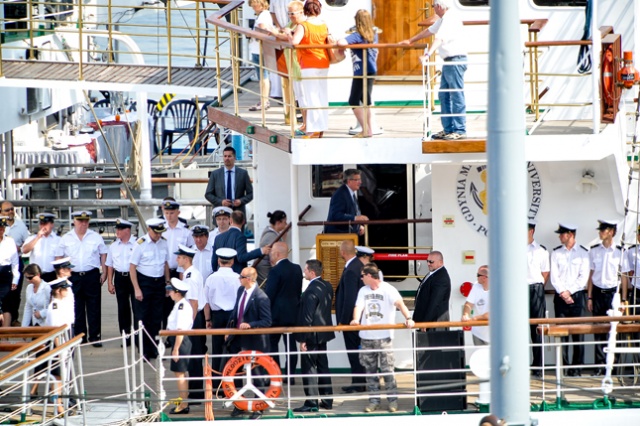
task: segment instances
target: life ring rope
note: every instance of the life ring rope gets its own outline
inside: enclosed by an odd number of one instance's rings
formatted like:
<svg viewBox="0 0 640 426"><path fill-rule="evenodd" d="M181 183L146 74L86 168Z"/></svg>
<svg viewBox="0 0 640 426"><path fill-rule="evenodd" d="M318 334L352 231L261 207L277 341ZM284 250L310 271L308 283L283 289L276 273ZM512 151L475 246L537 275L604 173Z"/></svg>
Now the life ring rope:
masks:
<svg viewBox="0 0 640 426"><path fill-rule="evenodd" d="M278 365L272 357L259 351L242 351L228 361L223 370L223 374L221 386L227 399L231 402L239 409L245 411L261 411L267 408L276 405L271 401L280 395L282 390L282 382L281 371ZM258 367L262 367L266 372L270 379L270 383L268 388L264 393L251 383L251 371ZM234 378L239 375L240 369L243 369L247 377L247 383L239 390L235 388ZM255 393L257 399L248 400L243 394L248 391Z"/></svg>

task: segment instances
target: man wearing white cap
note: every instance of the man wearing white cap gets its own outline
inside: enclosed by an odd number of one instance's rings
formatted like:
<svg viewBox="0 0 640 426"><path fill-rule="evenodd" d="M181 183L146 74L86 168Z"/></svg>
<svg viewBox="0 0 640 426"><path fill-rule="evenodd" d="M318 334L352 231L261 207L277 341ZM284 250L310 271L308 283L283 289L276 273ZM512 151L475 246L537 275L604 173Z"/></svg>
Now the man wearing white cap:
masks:
<svg viewBox="0 0 640 426"><path fill-rule="evenodd" d="M69 256L74 267L70 279L75 300L75 319L74 332L77 336L80 332L85 334L83 340L87 340L87 330L88 332L88 341L93 343L93 347L102 347L101 338L101 286L107 279L106 256L108 250L102 237L94 231L89 229L89 223L92 212L82 210L70 213L73 219L73 229L65 234L61 239L55 253L57 259Z"/></svg>
<svg viewBox="0 0 640 426"><path fill-rule="evenodd" d="M135 246L135 238L131 236L131 231L133 224L125 219L118 218L115 225L116 240L110 245L106 259L108 288L109 294L116 295L118 310L118 322L120 334L124 333L128 335L131 331L132 319L132 308L134 299L134 291L130 276L130 263L131 255ZM130 346L130 339L127 337L127 346Z"/></svg>
<svg viewBox="0 0 640 426"><path fill-rule="evenodd" d="M622 247L614 245L613 240L617 230L617 223L612 220L598 220L599 225L597 229L602 242L591 247L589 254L590 262L590 272L587 290L587 309L595 316L607 316L607 310L612 309L613 298L618 288L618 272L622 259ZM606 360L604 352L604 344L596 344L594 348L595 353L594 360L596 365L604 365ZM594 334L595 340L603 342L607 339L607 334ZM604 367L597 367L594 373L598 376L604 374Z"/></svg>
<svg viewBox="0 0 640 426"><path fill-rule="evenodd" d="M24 243L29 236L29 232L25 224L20 218L16 217L14 204L9 201L4 201L1 205L1 215L7 217L7 222L5 235L11 237L15 242L18 253L18 285L15 291L11 291L5 300L5 311L11 315L13 325L19 325L18 319L21 302L22 286L23 282L21 273L24 267L20 254Z"/></svg>
<svg viewBox="0 0 640 426"><path fill-rule="evenodd" d="M22 248L23 254L29 254L29 264L38 264L43 272L41 277L44 281L48 282L56 279L56 273L51 262L55 260L55 250L60 241L60 237L54 232L56 215L45 212L37 215L39 222L39 232L27 238Z"/></svg>
<svg viewBox="0 0 640 426"><path fill-rule="evenodd" d="M211 266L212 246L209 240L209 227L202 225L197 225L192 228L192 235L195 243L194 248L196 252L193 261L194 267L202 274L203 280L206 280L213 271Z"/></svg>
<svg viewBox="0 0 640 426"><path fill-rule="evenodd" d="M209 240L210 244L213 246L216 237L221 234L229 230L230 224L230 218L233 211L230 207L219 206L214 208L212 213L216 224L216 228L210 233Z"/></svg>
<svg viewBox="0 0 640 426"><path fill-rule="evenodd" d="M529 289L529 308L530 318L544 318L546 310L546 302L545 298L544 285L548 278L550 269L549 254L545 247L537 243L534 239L535 228L537 224L535 220L529 220L528 224L527 269L527 281ZM542 377L542 347L539 346L542 342L541 336L537 333L537 325L530 325L530 336L533 347L532 375L536 377Z"/></svg>
<svg viewBox="0 0 640 426"><path fill-rule="evenodd" d="M216 251L219 266L218 270L208 277L205 284L205 298L207 303L204 310L207 328L214 329L225 328L228 322L236 300L238 290L240 286L239 274L233 271L232 267L237 253L234 249L228 248L221 248ZM222 355L224 347L224 336L211 336L212 349L211 353L213 357L212 364L213 370L221 372L224 365L224 359L215 355Z"/></svg>
<svg viewBox="0 0 640 426"><path fill-rule="evenodd" d="M157 218L153 218L146 221L148 233L137 241L131 257L129 271L134 290L135 299L134 306L134 318L137 326L138 322L142 321L147 332L154 337L158 335L164 315L161 308L165 298L165 284L170 284L169 266L168 268L169 252L166 240L162 237L162 233L166 231L165 220ZM142 352L147 359L156 358L158 354L156 345L152 343L145 332Z"/></svg>
<svg viewBox="0 0 640 426"><path fill-rule="evenodd" d="M193 329L206 329L205 318L203 311L206 304L204 294L204 283L203 278L199 271L193 266L193 259L196 253L196 250L180 244L177 251L173 253L177 256L178 265L183 271L183 282L189 284L189 290L185 296L193 308ZM204 382L196 379L189 380L189 400L200 400L204 398ZM198 356L203 356L206 352L206 336L189 336L192 344L191 355ZM189 360L188 372L191 378L203 377L202 358L193 358Z"/></svg>
<svg viewBox="0 0 640 426"><path fill-rule="evenodd" d="M576 243L575 237L577 226L566 223L560 223L555 233L559 234L559 239L562 244L554 249L551 255L550 275L552 284L556 292L554 299L554 306L556 317L560 318L569 317L582 317L586 304L586 289L589 276L589 258L588 249ZM563 366L582 365L584 361L583 335L577 334L572 336L572 341L577 344L573 346L573 356L570 363L569 359L569 346L563 346ZM581 376L580 368L569 368L567 376ZM568 337L562 337L563 342L568 342Z"/></svg>

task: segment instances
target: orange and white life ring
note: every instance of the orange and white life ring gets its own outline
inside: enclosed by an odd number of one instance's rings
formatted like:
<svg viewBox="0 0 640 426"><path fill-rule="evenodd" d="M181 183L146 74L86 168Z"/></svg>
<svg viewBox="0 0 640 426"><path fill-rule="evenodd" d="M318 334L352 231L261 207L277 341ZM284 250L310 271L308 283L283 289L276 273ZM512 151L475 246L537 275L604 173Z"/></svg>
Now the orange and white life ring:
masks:
<svg viewBox="0 0 640 426"><path fill-rule="evenodd" d="M602 80L603 98L605 106L613 106L614 99L613 86L614 73L613 64L613 53L610 45L605 52L604 55L602 67Z"/></svg>
<svg viewBox="0 0 640 426"><path fill-rule="evenodd" d="M224 393L227 398L232 398L238 391L235 386L234 379L239 370L248 364L256 364L264 368L270 378L270 382L269 387L265 393L266 399L275 399L280 395L282 388L282 382L281 371L278 365L272 357L259 351L241 351L227 362L223 370L222 385ZM241 396L233 402L237 408L244 411L261 411L266 409L270 406L267 401L250 401Z"/></svg>

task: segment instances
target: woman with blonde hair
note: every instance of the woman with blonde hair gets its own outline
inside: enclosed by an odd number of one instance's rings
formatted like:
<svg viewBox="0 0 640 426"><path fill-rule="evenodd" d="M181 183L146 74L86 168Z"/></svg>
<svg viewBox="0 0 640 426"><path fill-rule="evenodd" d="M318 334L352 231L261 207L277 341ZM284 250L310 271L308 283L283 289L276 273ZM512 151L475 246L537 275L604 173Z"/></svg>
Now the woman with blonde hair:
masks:
<svg viewBox="0 0 640 426"><path fill-rule="evenodd" d="M371 109L367 108L365 114L365 110L362 106L366 100L366 105L372 105L371 101L373 81L370 77L377 75L377 65L378 49L374 48L362 49L356 48L351 50L354 77L352 81L351 92L349 99L349 103L353 108L354 115L363 131L353 137L371 137L373 133L372 114ZM378 36L373 24L372 16L367 10L361 9L355 15L356 31L337 42L338 46L346 46L354 44L378 44ZM366 50L366 63L364 54ZM366 99L364 94L366 91Z"/></svg>

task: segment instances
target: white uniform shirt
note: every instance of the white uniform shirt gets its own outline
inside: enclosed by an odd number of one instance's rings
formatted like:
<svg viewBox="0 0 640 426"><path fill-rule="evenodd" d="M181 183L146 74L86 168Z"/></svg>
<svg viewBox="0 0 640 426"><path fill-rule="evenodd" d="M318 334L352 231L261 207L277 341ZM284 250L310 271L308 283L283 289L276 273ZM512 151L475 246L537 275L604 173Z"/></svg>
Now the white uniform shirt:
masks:
<svg viewBox="0 0 640 426"><path fill-rule="evenodd" d="M395 304L398 300L402 300L402 297L396 288L385 282L380 282L380 286L374 291L368 286L361 287L358 293L355 306L363 311L360 320L360 325L366 325L395 324L395 314L396 308ZM374 340L378 339L393 338L393 330L361 330L358 335L363 339L369 339Z"/></svg>
<svg viewBox="0 0 640 426"><path fill-rule="evenodd" d="M184 298L175 303L173 308L168 317L167 324L167 330L191 330L193 325L193 311L191 306L187 299Z"/></svg>
<svg viewBox="0 0 640 426"><path fill-rule="evenodd" d="M103 239L99 234L92 230L87 230L81 241L75 231L71 230L62 237L58 246L55 251L56 256L65 257L71 257L71 263L74 265L73 272L86 272L101 267L101 262L100 257L108 251Z"/></svg>
<svg viewBox="0 0 640 426"><path fill-rule="evenodd" d="M556 247L551 254L551 263L550 276L551 282L557 293L559 294L567 290L572 294L586 289L590 270L589 267L589 256L588 251L585 247L575 244L573 248L569 250L563 245Z"/></svg>
<svg viewBox="0 0 640 426"><path fill-rule="evenodd" d="M3 238L0 242L0 266L10 266L13 275L12 282L14 285L18 284L20 274L18 260L18 253L16 245L14 240L9 236L5 234Z"/></svg>
<svg viewBox="0 0 640 426"><path fill-rule="evenodd" d="M183 282L189 283L190 287L188 292L186 294L186 298L190 300L198 300L198 311L202 310L206 304L206 300L204 294L204 281L202 275L193 265L183 272Z"/></svg>
<svg viewBox="0 0 640 426"><path fill-rule="evenodd" d="M34 293L34 285L30 283L27 287L25 293L25 303L23 316L21 326L25 327L38 325L41 326L45 325L48 307L50 303L50 298L51 288L46 282L41 281L37 292ZM37 310L42 318L37 318L35 315Z"/></svg>
<svg viewBox="0 0 640 426"><path fill-rule="evenodd" d="M187 247L190 247L194 245L194 241L190 230L186 228L183 223L181 227L179 223L175 228L171 228L167 223L167 229L163 234L163 236L167 241L169 252L169 269L178 269L177 259L177 255L173 254L178 250L178 245L181 244Z"/></svg>
<svg viewBox="0 0 640 426"><path fill-rule="evenodd" d="M232 311L235 305L238 288L240 287L239 274L235 272L229 267L220 267L217 271L208 277L205 284L205 291L206 301L209 305L211 310L215 311L219 310L226 311Z"/></svg>
<svg viewBox="0 0 640 426"><path fill-rule="evenodd" d="M39 265L41 269L44 273L53 272L54 268L51 262L55 260L55 252L60 242L61 238L56 234L53 231L49 236L40 238L35 244L34 248L29 253L29 261L32 265L34 263ZM37 234L29 237L25 242L25 244L30 242L37 238Z"/></svg>
<svg viewBox="0 0 640 426"><path fill-rule="evenodd" d="M466 44L468 40L465 36L465 30L462 21L455 11L449 9L442 18L436 21L429 29L432 34L436 34L435 38L443 41L437 50L441 58L445 59L452 56L465 55L467 54Z"/></svg>
<svg viewBox="0 0 640 426"><path fill-rule="evenodd" d="M135 247L131 255L131 264L136 265L136 270L145 276L156 278L164 276L164 265L169 259L169 254L167 242L162 236L156 243L152 241L148 234L137 240Z"/></svg>
<svg viewBox="0 0 640 426"><path fill-rule="evenodd" d="M544 246L542 246L535 241L527 245L527 283L529 284L544 283L544 278L542 274L550 271L550 265L549 254Z"/></svg>
<svg viewBox="0 0 640 426"><path fill-rule="evenodd" d="M489 291L485 291L481 283L475 282L466 300L466 302L473 304L473 316L483 315L489 311L490 302L489 304ZM488 326L473 326L471 331L473 335L486 342L490 342L490 334Z"/></svg>
<svg viewBox="0 0 640 426"><path fill-rule="evenodd" d="M607 249L601 244L592 246L589 253L590 263L590 269L593 271L592 280L593 285L603 289L610 289L618 286L618 271L622 257L622 247L612 245Z"/></svg>
<svg viewBox="0 0 640 426"><path fill-rule="evenodd" d="M132 235L127 243L118 239L112 243L109 247L105 264L109 267L113 267L117 272L129 272L131 255L132 255L135 245L135 239Z"/></svg>
<svg viewBox="0 0 640 426"><path fill-rule="evenodd" d="M630 283L636 288L640 288L640 246L636 245L633 245L626 250L622 267L622 272L626 274L633 271L633 276L630 280Z"/></svg>
<svg viewBox="0 0 640 426"><path fill-rule="evenodd" d="M52 299L48 307L47 316L45 322L47 326L58 326L65 325L69 326L75 322L74 309L69 309L69 304L65 297L65 299Z"/></svg>
<svg viewBox="0 0 640 426"><path fill-rule="evenodd" d="M15 241L17 246L21 247L29 236L29 232L24 222L15 216L14 220L14 224L5 228L5 235L12 237Z"/></svg>
<svg viewBox="0 0 640 426"><path fill-rule="evenodd" d="M201 274L205 281L213 272L211 264L212 252L212 246L207 243L203 250L199 250L195 245L192 248L196 250L196 253L193 259L193 265Z"/></svg>

